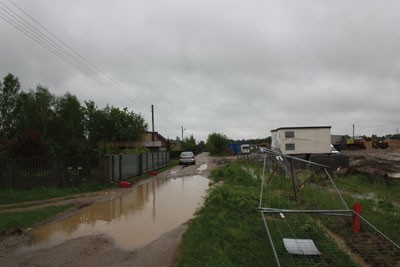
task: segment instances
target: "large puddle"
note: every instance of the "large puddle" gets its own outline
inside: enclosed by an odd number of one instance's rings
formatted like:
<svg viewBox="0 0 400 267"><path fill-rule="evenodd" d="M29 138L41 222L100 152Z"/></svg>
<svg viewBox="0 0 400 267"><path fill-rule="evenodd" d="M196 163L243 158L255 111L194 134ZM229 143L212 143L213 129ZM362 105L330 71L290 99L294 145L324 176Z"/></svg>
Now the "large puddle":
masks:
<svg viewBox="0 0 400 267"><path fill-rule="evenodd" d="M208 186L208 179L202 176L196 175L195 176L154 180L136 187L126 195L113 201L89 206L83 209L78 213L60 222L47 225L31 232L32 244L22 250L38 249L51 247L77 237L105 233L112 237L117 245L123 249L129 250L141 247L156 239L162 234L177 227L192 217L197 208L201 206Z"/></svg>

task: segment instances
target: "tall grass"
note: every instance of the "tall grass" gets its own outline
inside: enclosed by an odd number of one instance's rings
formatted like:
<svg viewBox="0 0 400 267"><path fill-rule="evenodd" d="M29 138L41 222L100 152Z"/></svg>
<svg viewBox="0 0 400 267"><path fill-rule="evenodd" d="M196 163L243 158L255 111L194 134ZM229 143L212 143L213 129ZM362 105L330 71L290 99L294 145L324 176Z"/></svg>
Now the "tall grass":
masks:
<svg viewBox="0 0 400 267"><path fill-rule="evenodd" d="M29 201L42 200L52 198L69 196L74 194L90 192L96 191L112 187L116 187L116 185L110 186L112 185L98 183L97 181L89 180L76 187L63 188L53 187L47 187L41 186L30 189L0 189L0 204L10 204L24 202Z"/></svg>
<svg viewBox="0 0 400 267"><path fill-rule="evenodd" d="M386 235L398 244L400 244L400 217L400 185L399 181L393 181L388 186L383 179L376 179L372 180L360 175L348 175L335 178L335 182L340 189L347 202L351 204L358 202L362 204L362 214L365 218Z"/></svg>
<svg viewBox="0 0 400 267"><path fill-rule="evenodd" d="M182 266L260 266L264 264L266 260L272 256L271 251L266 240L266 233L257 210L258 203L257 182L251 177L245 173L237 165L229 165L231 166L221 168L213 172L213 178L216 182L224 180L225 184L224 186L214 188L210 193L209 197L205 201L204 208L198 211L196 218L193 220L187 232L184 236L181 248L183 256L180 260L179 265Z"/></svg>
<svg viewBox="0 0 400 267"><path fill-rule="evenodd" d="M182 255L178 262L178 266L275 266L276 264L274 256L265 227L257 208L259 203L260 181L251 176L240 166L236 164L230 164L213 171L212 178L215 182L224 181L223 186L218 186L212 189L205 201L204 207L198 211L183 238L181 249ZM280 259L284 266L354 266L347 254L340 250L333 241L327 238L323 230L319 228L317 223L306 216L298 216L295 220L300 221L299 228L295 227L292 231L302 234L308 231L312 237L319 241L326 253L321 257L292 256L283 249L278 250ZM282 244L282 233L274 230L273 238ZM279 227L285 227L285 223L272 218L272 223L280 224Z"/></svg>

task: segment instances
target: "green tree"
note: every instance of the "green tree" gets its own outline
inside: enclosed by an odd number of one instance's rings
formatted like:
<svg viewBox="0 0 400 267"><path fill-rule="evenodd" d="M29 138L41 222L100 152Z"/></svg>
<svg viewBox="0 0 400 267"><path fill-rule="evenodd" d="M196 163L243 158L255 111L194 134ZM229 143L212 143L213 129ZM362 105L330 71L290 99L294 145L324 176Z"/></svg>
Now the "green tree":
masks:
<svg viewBox="0 0 400 267"><path fill-rule="evenodd" d="M130 111L126 108L121 110L118 108L111 106L112 107L107 106L104 110L106 117L106 125L109 125L106 130L107 130L106 141L142 141L144 132L147 131L148 126L144 119L140 114L136 114Z"/></svg>
<svg viewBox="0 0 400 267"><path fill-rule="evenodd" d="M92 100L85 102L84 115L84 129L85 135L91 148L97 147L100 142L125 141L131 141L133 142L142 140L145 132L147 131L148 126L143 117L139 114L127 110L127 108L122 109L107 105L104 109L99 110Z"/></svg>
<svg viewBox="0 0 400 267"><path fill-rule="evenodd" d="M11 139L15 136L18 122L19 102L20 86L19 79L11 74L9 74L3 78L3 82L0 81L0 140L6 141Z"/></svg>
<svg viewBox="0 0 400 267"><path fill-rule="evenodd" d="M193 138L193 134L192 136L191 134L189 138L185 138L182 145L184 151L196 151L196 141L194 137Z"/></svg>
<svg viewBox="0 0 400 267"><path fill-rule="evenodd" d="M20 94L21 107L20 126L21 130L27 129L31 129L37 131L46 141L49 137L49 131L51 124L54 120L55 112L54 106L55 102L55 96L51 94L47 88L40 85L38 85L35 90L31 90Z"/></svg>
<svg viewBox="0 0 400 267"><path fill-rule="evenodd" d="M98 142L105 140L105 124L106 118L104 112L98 109L94 102L95 101L85 101L85 107L83 107L83 112L84 118L83 122L84 130L84 134L87 140L88 145L91 150L97 148Z"/></svg>
<svg viewBox="0 0 400 267"><path fill-rule="evenodd" d="M57 154L68 155L74 155L77 153L81 153L84 149L83 111L83 110L77 97L68 92L64 96L56 98L54 109L54 118L50 125L49 137L54 143Z"/></svg>
<svg viewBox="0 0 400 267"><path fill-rule="evenodd" d="M212 155L223 155L227 153L227 151L228 139L226 135L218 133L211 133L213 134L209 134L206 146L211 156Z"/></svg>
<svg viewBox="0 0 400 267"><path fill-rule="evenodd" d="M197 145L196 149L197 153L201 153L204 152L205 148L206 150L206 144L203 140L201 141L197 144Z"/></svg>

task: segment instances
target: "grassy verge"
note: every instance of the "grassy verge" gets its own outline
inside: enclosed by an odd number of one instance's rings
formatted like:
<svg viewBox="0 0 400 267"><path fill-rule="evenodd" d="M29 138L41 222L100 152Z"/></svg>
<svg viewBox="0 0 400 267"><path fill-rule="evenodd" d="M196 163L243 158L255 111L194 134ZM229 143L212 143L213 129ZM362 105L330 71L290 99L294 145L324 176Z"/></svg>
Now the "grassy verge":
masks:
<svg viewBox="0 0 400 267"><path fill-rule="evenodd" d="M30 201L41 200L59 197L63 197L75 194L97 191L112 187L116 187L116 185L102 184L98 183L95 181L89 181L84 183L77 187L66 188L46 187L42 186L29 189L0 189L0 204L9 204L25 202Z"/></svg>
<svg viewBox="0 0 400 267"><path fill-rule="evenodd" d="M276 264L274 256L263 221L257 209L258 205L260 185L258 180L254 178L236 164L230 164L214 171L211 178L217 182L223 179L224 185L212 189L206 200L203 208L197 212L197 216L193 220L183 238L181 249L182 255L178 262L178 266L275 266ZM308 216L297 216L297 227L290 229L290 234L304 234L305 232L320 244L319 248L323 250L323 256L317 257L294 256L287 253L282 246L282 235L285 236L285 232L274 231L274 238L280 246L278 252L282 266L354 266L346 253L339 249L333 241L326 236L323 230L319 228L317 223ZM288 225L285 221L272 217L269 222L278 228L283 229Z"/></svg>
<svg viewBox="0 0 400 267"><path fill-rule="evenodd" d="M20 212L2 213L0 223L0 233L3 233L8 230L13 229L24 228L31 227L37 223L46 219L56 214L66 210L71 207L69 204L65 206L58 206L45 208L29 211Z"/></svg>
<svg viewBox="0 0 400 267"><path fill-rule="evenodd" d="M357 202L362 203L362 216L366 218L371 223L386 235L398 244L400 244L400 228L396 226L400 225L400 184L397 180L388 186L382 179L376 179L372 184L369 178L358 175L349 175L342 177L338 177L335 182L340 189L347 202L353 204Z"/></svg>

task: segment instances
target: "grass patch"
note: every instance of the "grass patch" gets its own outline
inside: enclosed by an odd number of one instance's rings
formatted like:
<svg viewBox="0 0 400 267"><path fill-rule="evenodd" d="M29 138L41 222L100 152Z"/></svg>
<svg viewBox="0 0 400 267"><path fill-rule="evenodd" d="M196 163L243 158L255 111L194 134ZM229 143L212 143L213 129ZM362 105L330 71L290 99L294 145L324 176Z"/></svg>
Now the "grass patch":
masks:
<svg viewBox="0 0 400 267"><path fill-rule="evenodd" d="M30 201L41 200L52 198L61 197L82 193L97 191L112 187L116 187L116 185L101 184L96 181L86 181L86 182L77 187L64 188L52 187L47 187L41 186L30 189L0 189L0 204L10 204Z"/></svg>
<svg viewBox="0 0 400 267"><path fill-rule="evenodd" d="M371 223L386 235L398 244L400 244L400 228L395 226L400 225L400 184L392 182L388 187L382 178L380 182L376 178L372 184L369 178L358 175L348 175L335 178L335 182L340 189L345 198L347 203L353 204L357 202L362 203L362 216L366 218Z"/></svg>
<svg viewBox="0 0 400 267"><path fill-rule="evenodd" d="M265 227L257 208L259 200L260 181L249 174L238 164L230 164L214 171L211 178L217 182L223 180L224 185L211 190L209 195L206 199L203 208L198 211L183 238L181 248L182 255L178 262L178 266L275 266L276 264L272 249L270 245ZM286 238L285 233L274 231L274 238L280 246L278 252L282 266L354 266L347 254L340 250L333 241L326 236L323 230L319 228L317 223L308 216L296 216L298 228L290 229L284 231L291 231L298 235L306 233L320 244L319 248L324 250L324 257L316 257L294 256L287 253L282 246L282 233ZM283 220L279 221L271 217L270 223L283 229L288 224Z"/></svg>
<svg viewBox="0 0 400 267"><path fill-rule="evenodd" d="M55 215L66 210L72 206L66 205L64 206L60 206L50 207L28 211L19 212L1 213L0 228L0 233L4 232L11 229L26 228L31 227L37 223Z"/></svg>

